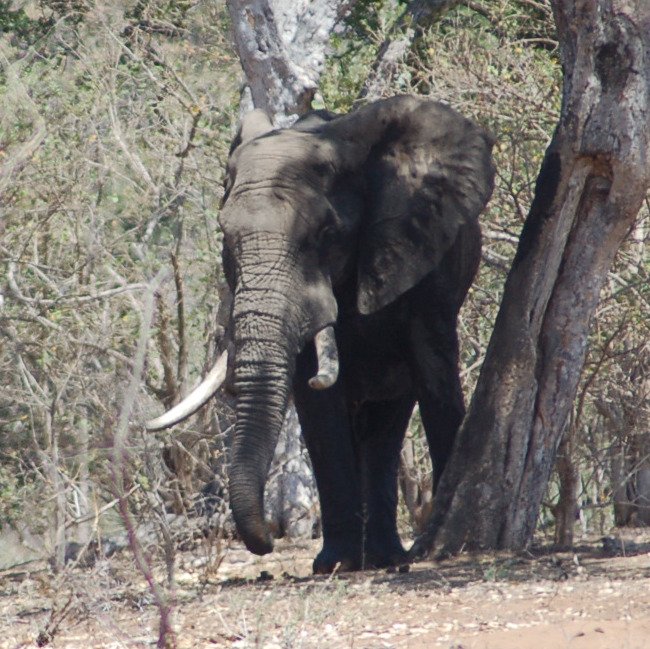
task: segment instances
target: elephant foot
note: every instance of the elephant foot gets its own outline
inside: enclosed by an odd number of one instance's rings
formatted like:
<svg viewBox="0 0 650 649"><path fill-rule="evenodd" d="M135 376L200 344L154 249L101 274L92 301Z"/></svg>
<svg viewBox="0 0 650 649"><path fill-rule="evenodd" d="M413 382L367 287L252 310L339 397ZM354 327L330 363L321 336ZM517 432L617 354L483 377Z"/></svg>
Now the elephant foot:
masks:
<svg viewBox="0 0 650 649"><path fill-rule="evenodd" d="M361 553L359 549L359 544L356 544L356 551L351 543L339 543L325 542L323 548L316 557L313 563L313 574L331 574L335 572L348 572L360 570L362 567Z"/></svg>
<svg viewBox="0 0 650 649"><path fill-rule="evenodd" d="M313 574L330 574L334 572L349 572L367 569L378 569L403 566L411 563L408 552L404 550L398 537L390 539L385 539L380 543L369 543L363 555L357 551L352 550L353 545L341 543L325 543L323 548L314 560L313 567Z"/></svg>
<svg viewBox="0 0 650 649"><path fill-rule="evenodd" d="M410 563L408 552L402 547L398 537L387 542L379 543L369 543L365 555L364 567L368 569L377 568L399 567Z"/></svg>

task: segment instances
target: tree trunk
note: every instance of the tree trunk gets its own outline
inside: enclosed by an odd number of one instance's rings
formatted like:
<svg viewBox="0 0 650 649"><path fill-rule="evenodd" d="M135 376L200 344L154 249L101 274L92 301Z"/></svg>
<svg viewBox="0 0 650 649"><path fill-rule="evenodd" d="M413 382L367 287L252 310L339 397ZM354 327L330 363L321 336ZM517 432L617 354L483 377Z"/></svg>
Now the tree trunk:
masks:
<svg viewBox="0 0 650 649"><path fill-rule="evenodd" d="M422 472L422 463L418 463L416 457L414 439L409 429L406 434L401 452L398 482L404 503L409 514L411 525L415 533L419 534L426 528L426 524L430 517L433 503L433 476L431 470ZM426 468L430 469L430 463L425 463Z"/></svg>
<svg viewBox="0 0 650 649"><path fill-rule="evenodd" d="M461 547L522 549L530 542L559 441L571 408L585 354L589 322L598 301L599 292L617 250L632 226L647 191L650 175L650 4L645 0L554 0L553 7L559 36L565 81L560 121L544 159L536 187L535 195L504 290L504 297L477 386L448 468L442 477L428 529L416 542L412 553L418 557L434 548L442 553L458 551Z"/></svg>
<svg viewBox="0 0 650 649"><path fill-rule="evenodd" d="M631 500L628 496L628 484L630 480L628 469L629 462L627 460L625 453L626 445L622 437L616 440L612 445L608 458L610 466L611 475L612 495L614 515L614 524L620 527L628 525L634 512L634 506ZM611 435L611 427L608 427L608 431Z"/></svg>
<svg viewBox="0 0 650 649"><path fill-rule="evenodd" d="M318 520L318 504L313 475L307 452L300 435L300 428L295 408L291 405L288 409L278 443L273 464L266 487L265 504L265 512L268 520L272 521L274 535L279 537L298 538L312 538L319 527Z"/></svg>
<svg viewBox="0 0 650 649"><path fill-rule="evenodd" d="M610 466L615 526L635 525L646 526L650 525L650 413L648 406L650 391L650 377L635 383L634 378L630 377L630 386L634 384L634 390L621 390L614 402L609 394L596 404L611 443L608 459ZM642 350L639 354L642 359L644 355Z"/></svg>
<svg viewBox="0 0 650 649"><path fill-rule="evenodd" d="M278 126L288 125L298 116L309 110L321 75L330 35L335 25L349 10L356 0L258 0L251 2L240 0L227 0L233 27L235 43L251 94L253 107L264 109Z"/></svg>
<svg viewBox="0 0 650 649"><path fill-rule="evenodd" d="M52 521L51 529L53 545L52 567L55 573L59 573L63 570L65 563L66 535L66 511L67 507L65 485L61 479L60 472L59 435L53 422L52 412L48 409L43 409L44 426L47 442L47 452L44 464L50 481L53 494Z"/></svg>

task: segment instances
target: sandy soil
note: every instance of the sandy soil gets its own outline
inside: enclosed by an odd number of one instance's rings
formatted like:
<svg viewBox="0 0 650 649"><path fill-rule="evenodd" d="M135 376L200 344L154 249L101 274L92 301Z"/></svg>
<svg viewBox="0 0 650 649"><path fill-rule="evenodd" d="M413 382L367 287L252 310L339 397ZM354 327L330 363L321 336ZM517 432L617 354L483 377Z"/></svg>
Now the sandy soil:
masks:
<svg viewBox="0 0 650 649"><path fill-rule="evenodd" d="M626 545L595 540L570 553L539 552L535 555L464 555L441 563L424 562L411 567L408 573L378 571L313 578L309 568L318 543L293 544L279 543L271 558L255 558L236 544L223 551L207 553L204 546L179 554L173 615L179 648L223 647L272 649L355 648L525 649L529 648L650 649L650 532L638 537L626 532ZM156 646L159 617L149 588L131 562L128 552L83 569L75 567L57 581L45 569L28 574L17 570L0 572L0 648L37 647L39 642L55 648L138 648Z"/></svg>

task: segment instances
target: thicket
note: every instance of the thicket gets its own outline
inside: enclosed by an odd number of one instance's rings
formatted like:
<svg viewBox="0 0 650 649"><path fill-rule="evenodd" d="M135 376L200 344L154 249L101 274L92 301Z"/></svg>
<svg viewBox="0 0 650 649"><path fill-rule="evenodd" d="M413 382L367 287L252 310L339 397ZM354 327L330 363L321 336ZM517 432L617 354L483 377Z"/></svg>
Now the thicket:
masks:
<svg viewBox="0 0 650 649"><path fill-rule="evenodd" d="M230 416L227 402L216 402L170 437L143 433L142 422L191 385L213 358L219 339L220 235L217 220L223 170L238 114L241 71L231 45L227 13L223 2L143 0L131 2L0 3L0 375L0 527L16 529L27 539L45 538L41 552L57 555L61 565L66 540L86 541L111 532L110 506L126 491L131 514L163 533L169 553L188 526L170 527L171 516L194 515L201 495L224 512L223 472ZM468 395L476 380L544 152L558 118L562 80L548 2L478 0L464 3L422 32L384 93L412 92L442 99L483 124L496 135L497 188L483 220L484 262L461 317L462 376ZM648 233L650 218L647 206L618 256L595 320L582 385L542 515L542 527L551 524L561 488L580 503L584 528L603 531L613 523L650 522L644 499L650 494L650 347ZM316 103L336 112L352 109L377 52L403 7L398 2L361 1L335 37ZM405 450L402 481L408 510L418 525L427 511L426 488L430 470L416 412ZM147 334L144 380L133 390L141 335ZM116 476L115 436L124 428L126 467Z"/></svg>

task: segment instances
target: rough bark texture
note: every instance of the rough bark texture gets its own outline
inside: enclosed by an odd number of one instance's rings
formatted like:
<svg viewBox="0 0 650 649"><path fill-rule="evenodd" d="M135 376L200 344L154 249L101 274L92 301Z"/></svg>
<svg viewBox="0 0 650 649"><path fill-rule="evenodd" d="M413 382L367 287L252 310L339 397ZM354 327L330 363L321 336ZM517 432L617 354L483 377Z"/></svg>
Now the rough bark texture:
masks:
<svg viewBox="0 0 650 649"><path fill-rule="evenodd" d="M356 0L256 0L252 2L229 0L228 5L233 25L234 38L252 101L250 106L242 107L244 112L253 108L261 108L270 116L276 126L288 126L301 114L309 110L322 70L331 32L352 6ZM295 538L311 538L318 524L318 496L308 456L300 437L300 431L294 407L290 405L277 446L266 489L265 500L266 518L274 535Z"/></svg>
<svg viewBox="0 0 650 649"><path fill-rule="evenodd" d="M541 501L576 391L585 352L589 321L597 303L601 287L616 252L639 211L650 180L650 4L647 0L554 0L553 7L559 35L565 80L560 122L545 157L537 183L534 201L523 231L480 378L452 458L437 493L434 512L427 531L417 541L412 554L418 556L434 548L443 553L468 548L522 548L531 540Z"/></svg>
<svg viewBox="0 0 650 649"><path fill-rule="evenodd" d="M559 497L553 511L555 519L555 546L565 548L573 547L573 534L578 511L577 499L580 482L578 469L574 461L575 431L570 424L563 436L558 451L556 469L559 480Z"/></svg>
<svg viewBox="0 0 650 649"><path fill-rule="evenodd" d="M229 0L228 5L233 25L235 42L251 93L253 106L264 109L279 127L289 125L296 116L305 112L309 109L319 81L331 32L336 24L354 4L354 0L257 0L250 2L239 0Z"/></svg>

